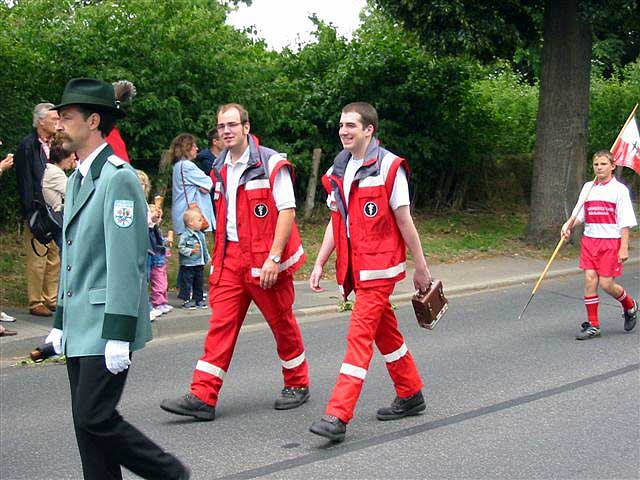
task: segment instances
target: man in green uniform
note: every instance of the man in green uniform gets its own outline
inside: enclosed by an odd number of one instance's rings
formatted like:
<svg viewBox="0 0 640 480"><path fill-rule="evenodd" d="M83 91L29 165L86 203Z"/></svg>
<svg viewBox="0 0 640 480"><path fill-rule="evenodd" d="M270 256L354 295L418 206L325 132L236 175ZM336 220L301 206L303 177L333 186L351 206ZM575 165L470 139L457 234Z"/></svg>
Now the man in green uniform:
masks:
<svg viewBox="0 0 640 480"><path fill-rule="evenodd" d="M81 78L68 81L61 103L53 108L60 113L57 129L63 137L63 148L77 153L79 165L68 181L63 230L62 267L54 327L47 339L58 353L66 353L74 425L85 479L122 479L121 465L144 478L189 479L189 470L177 459L163 450L122 418L116 409L125 385L132 352L143 347L151 337L145 267L148 239L146 202L135 172L126 162L116 156L104 139L115 125L116 119L124 116L115 101L113 86L100 80Z"/></svg>

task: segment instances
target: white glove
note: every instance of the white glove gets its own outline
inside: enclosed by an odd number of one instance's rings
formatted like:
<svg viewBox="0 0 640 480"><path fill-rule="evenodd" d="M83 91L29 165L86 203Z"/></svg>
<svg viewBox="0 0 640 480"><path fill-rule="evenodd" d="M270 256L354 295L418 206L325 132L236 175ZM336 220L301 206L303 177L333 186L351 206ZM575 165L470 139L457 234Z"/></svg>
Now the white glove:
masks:
<svg viewBox="0 0 640 480"><path fill-rule="evenodd" d="M126 370L131 364L129 356L129 342L117 340L108 340L105 347L105 361L107 369L114 375Z"/></svg>
<svg viewBox="0 0 640 480"><path fill-rule="evenodd" d="M52 328L45 340L45 343L51 343L56 354L59 355L62 353L62 344L63 330L56 328Z"/></svg>

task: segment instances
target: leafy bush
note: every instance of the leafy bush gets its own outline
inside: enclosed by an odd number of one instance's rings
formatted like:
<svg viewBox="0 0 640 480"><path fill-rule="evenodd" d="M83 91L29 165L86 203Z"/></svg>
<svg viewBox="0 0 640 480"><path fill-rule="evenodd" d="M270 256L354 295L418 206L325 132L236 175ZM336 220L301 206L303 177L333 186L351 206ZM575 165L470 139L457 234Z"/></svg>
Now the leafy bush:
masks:
<svg viewBox="0 0 640 480"><path fill-rule="evenodd" d="M250 112L252 130L269 146L287 153L297 168L296 195L303 199L311 167L312 149L323 148L322 173L341 148L336 129L342 105L357 100L369 101L378 109L381 118L379 136L383 145L409 160L415 205L436 208L460 208L499 201L520 202L528 200L537 107L538 86L521 80L506 64L485 67L469 57L439 57L424 49L416 39L372 7L351 41L337 35L335 28L316 19L316 41L295 51L288 49L280 53L267 51L265 44L225 24L229 2L210 0L114 0L109 2L81 0L37 0L0 3L0 57L3 61L0 88L4 104L0 112L0 137L6 142L0 155L14 149L31 127L32 106L44 100L57 102L69 77L94 76L110 81L128 79L136 85L139 96L126 108L127 116L119 125L135 166L155 175L162 153L176 134L185 130L204 138L204 132L214 125L217 106L229 102L242 102ZM606 79L593 74L590 125L590 152L610 146L632 105L640 99L640 60ZM14 171L0 178L4 201L0 206L0 225L11 229L19 222Z"/></svg>

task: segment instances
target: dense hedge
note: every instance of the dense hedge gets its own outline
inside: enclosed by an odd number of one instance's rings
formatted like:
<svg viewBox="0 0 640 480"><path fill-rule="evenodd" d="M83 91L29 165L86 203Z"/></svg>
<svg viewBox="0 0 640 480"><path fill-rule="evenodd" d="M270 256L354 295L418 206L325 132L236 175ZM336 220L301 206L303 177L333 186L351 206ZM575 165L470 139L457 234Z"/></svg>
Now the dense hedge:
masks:
<svg viewBox="0 0 640 480"><path fill-rule="evenodd" d="M214 0L119 0L109 1L36 0L14 2L12 8L0 1L0 65L0 92L5 103L0 111L1 155L13 150L30 129L32 106L41 101L57 101L67 80L75 76L95 76L110 81L127 78L137 84L138 96L127 109L128 116L120 125L135 166L155 174L163 150L178 132L189 131L201 136L214 124L217 105L235 100L246 105L252 116L252 130L271 146L286 152L297 166L297 192L302 199L309 174L312 148L321 147L325 153L322 167L326 168L340 147L336 127L341 106L353 100L367 100L378 108L381 118L379 137L387 147L408 159L413 173L412 182L416 205L458 207L502 201L527 201L537 106L537 85L522 82L506 65L482 66L471 58L430 56L411 36L373 11L351 41L339 37L333 28L316 21L316 41L297 51L269 52L263 44L224 24L227 9ZM640 99L640 61L608 78L593 77L590 120L590 152L610 146L633 104ZM4 202L0 202L0 225L12 227L18 218L14 171L0 178Z"/></svg>

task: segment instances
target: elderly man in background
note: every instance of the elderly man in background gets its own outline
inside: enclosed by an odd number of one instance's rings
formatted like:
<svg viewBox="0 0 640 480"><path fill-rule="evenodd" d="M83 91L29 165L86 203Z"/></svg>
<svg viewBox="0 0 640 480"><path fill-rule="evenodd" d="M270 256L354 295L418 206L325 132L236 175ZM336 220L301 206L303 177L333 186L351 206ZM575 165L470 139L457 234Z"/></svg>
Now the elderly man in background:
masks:
<svg viewBox="0 0 640 480"><path fill-rule="evenodd" d="M58 115L57 111L51 109L54 105L50 103L41 103L35 106L33 113L33 124L34 130L22 139L15 154L15 166L22 217L25 221L24 236L24 243L27 257L26 270L29 312L33 315L49 317L56 308L56 298L60 268L60 258L58 246L52 241L47 246L46 253L41 256L35 252L32 244L34 240L33 235L28 226L28 220L34 210L34 201L44 202L41 185L43 175L49 156L50 142L56 130Z"/></svg>

